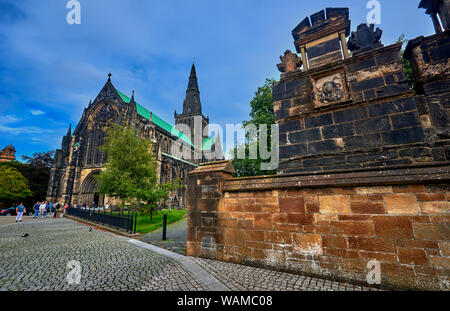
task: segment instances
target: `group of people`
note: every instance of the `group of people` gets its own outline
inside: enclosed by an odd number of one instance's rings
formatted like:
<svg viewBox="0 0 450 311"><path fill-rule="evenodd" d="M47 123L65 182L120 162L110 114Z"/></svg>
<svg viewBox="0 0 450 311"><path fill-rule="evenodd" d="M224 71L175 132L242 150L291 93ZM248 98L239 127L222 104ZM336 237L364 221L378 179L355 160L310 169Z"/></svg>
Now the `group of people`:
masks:
<svg viewBox="0 0 450 311"><path fill-rule="evenodd" d="M37 202L34 206L33 208L35 213L34 214L33 218L36 219L44 218L49 217L53 212L53 218L56 218L57 214L57 212L61 210L61 208L64 213L69 206L67 202L64 206L62 202L58 202L54 204L52 202L46 201L42 201L44 202Z"/></svg>

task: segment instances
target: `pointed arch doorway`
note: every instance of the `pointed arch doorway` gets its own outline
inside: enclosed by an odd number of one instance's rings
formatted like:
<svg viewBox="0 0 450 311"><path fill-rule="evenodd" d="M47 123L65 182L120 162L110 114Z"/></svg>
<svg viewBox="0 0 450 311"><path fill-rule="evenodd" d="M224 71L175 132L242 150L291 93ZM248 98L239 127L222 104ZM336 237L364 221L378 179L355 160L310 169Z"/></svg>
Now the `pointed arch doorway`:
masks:
<svg viewBox="0 0 450 311"><path fill-rule="evenodd" d="M100 173L100 170L97 170L90 173L84 180L81 187L80 197L81 201L80 203L85 203L91 206L94 202L98 206L104 206L104 195L98 192L98 182L97 177Z"/></svg>

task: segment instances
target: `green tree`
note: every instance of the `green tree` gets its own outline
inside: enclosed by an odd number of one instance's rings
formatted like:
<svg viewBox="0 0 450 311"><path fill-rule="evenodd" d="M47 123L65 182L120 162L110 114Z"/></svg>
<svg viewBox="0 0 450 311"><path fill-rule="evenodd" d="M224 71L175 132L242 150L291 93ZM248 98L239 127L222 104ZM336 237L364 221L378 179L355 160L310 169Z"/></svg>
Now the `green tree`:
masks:
<svg viewBox="0 0 450 311"><path fill-rule="evenodd" d="M103 170L98 177L99 183L99 192L121 200L120 207L123 212L125 206L144 215L150 215L151 219L153 215L161 203L168 199L169 192L179 187L179 181L177 180L173 183L160 184L157 175L157 162L154 156L153 145L147 139L140 139L135 131L129 127L113 124L108 130L105 144L101 148L107 152L107 161L104 172Z"/></svg>
<svg viewBox="0 0 450 311"><path fill-rule="evenodd" d="M28 183L24 176L16 169L12 167L0 166L0 202L4 204L8 208L10 204L17 203L21 200L31 196L33 194L29 188Z"/></svg>
<svg viewBox="0 0 450 311"><path fill-rule="evenodd" d="M263 124L267 124L268 143L269 149L271 145L270 139L271 135L271 125L275 123L273 107L272 86L275 80L271 79L266 79L264 85L258 88L253 99L250 103L251 110L249 115L251 119L242 123L244 127L251 124L255 125L258 129L255 137L249 137L248 132L246 135L246 139L245 146L240 146L245 148L246 156L249 156L249 146L253 145L258 148L258 154L257 159L251 159L247 157L244 159L237 159L237 147L232 152L235 158L232 162L236 172L235 176L239 177L252 176L258 176L272 174L276 172L275 170L269 171L265 171L261 170L261 163L265 161L260 158L259 152L259 126Z"/></svg>
<svg viewBox="0 0 450 311"><path fill-rule="evenodd" d="M416 82L411 63L408 59L404 57L405 48L404 47L408 42L408 40L405 35L406 34L401 34L396 43L402 43L402 48L401 52L402 60L405 70L406 75L409 81L409 85L411 89L417 90Z"/></svg>
<svg viewBox="0 0 450 311"><path fill-rule="evenodd" d="M30 165L36 168L51 168L51 167L53 163L53 159L55 152L54 150L51 151L39 153L34 153L31 157L23 155L22 158L25 161Z"/></svg>

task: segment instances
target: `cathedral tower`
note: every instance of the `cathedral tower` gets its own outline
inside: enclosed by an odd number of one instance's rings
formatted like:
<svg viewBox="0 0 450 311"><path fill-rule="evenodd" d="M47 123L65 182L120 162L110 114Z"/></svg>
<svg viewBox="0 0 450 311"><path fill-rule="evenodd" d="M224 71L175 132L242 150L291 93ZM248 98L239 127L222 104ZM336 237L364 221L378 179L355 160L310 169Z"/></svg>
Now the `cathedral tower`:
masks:
<svg viewBox="0 0 450 311"><path fill-rule="evenodd" d="M178 114L175 110L175 124L184 124L188 126L191 130L191 140L195 145L195 139L197 132L202 132L198 134L201 136L201 142L203 142L203 139L207 137L207 127L209 123L209 118L205 117L202 112L202 107L200 99L200 92L198 86L198 82L196 72L195 63L192 66L185 98L183 104L183 110L182 114ZM197 124L201 124L201 130L198 125L195 128L195 119L199 120Z"/></svg>

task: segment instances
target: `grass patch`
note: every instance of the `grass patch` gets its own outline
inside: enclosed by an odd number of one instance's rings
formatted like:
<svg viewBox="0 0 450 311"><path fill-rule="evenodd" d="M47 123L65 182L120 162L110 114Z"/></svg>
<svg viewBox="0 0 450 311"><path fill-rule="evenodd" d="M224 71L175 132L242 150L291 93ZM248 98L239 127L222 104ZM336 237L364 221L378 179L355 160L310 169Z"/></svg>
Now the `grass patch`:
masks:
<svg viewBox="0 0 450 311"><path fill-rule="evenodd" d="M139 214L138 215L136 226L136 232L143 234L145 234L158 229L163 226L163 215L166 214L167 216L167 223L169 224L181 220L183 216L187 214L187 210L176 210L172 209L171 213L168 210L164 211L159 211L152 216L152 220L150 223L150 216L143 216ZM118 212L114 212L113 214L118 215ZM123 213L126 215L128 212Z"/></svg>

